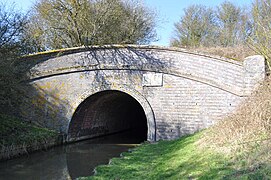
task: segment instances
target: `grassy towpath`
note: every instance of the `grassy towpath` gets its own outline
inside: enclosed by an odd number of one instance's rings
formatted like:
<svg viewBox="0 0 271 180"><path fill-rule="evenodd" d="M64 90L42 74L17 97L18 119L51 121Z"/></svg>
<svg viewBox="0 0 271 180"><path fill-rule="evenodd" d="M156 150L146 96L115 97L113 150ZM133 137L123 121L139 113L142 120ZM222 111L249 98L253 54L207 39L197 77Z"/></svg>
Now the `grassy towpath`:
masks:
<svg viewBox="0 0 271 180"><path fill-rule="evenodd" d="M152 144L145 144L136 148L131 152L123 153L121 158L113 158L109 165L100 166L96 168L97 172L95 176L80 178L81 180L92 179L165 179L219 179L225 177L230 174L232 170L231 165L226 162L228 162L226 157L198 147L197 142L202 133L198 133L194 135L185 137L178 140L170 141L162 141Z"/></svg>
<svg viewBox="0 0 271 180"><path fill-rule="evenodd" d="M202 141L201 137L205 134L206 130L195 134L171 141L162 141L152 144L143 144L128 152L123 153L120 158L113 158L108 165L101 165L96 168L96 172L94 176L84 177L78 178L81 180L106 180L110 179L115 180L127 180L136 179L140 180L147 179L168 179L177 180L181 179L190 180L195 179L200 180L221 179L225 179L229 180L233 179L250 180L267 180L271 179L271 168L270 164L262 164L259 166L253 168L247 165L244 155L234 156L225 155L224 153L218 152L204 146L200 145Z"/></svg>

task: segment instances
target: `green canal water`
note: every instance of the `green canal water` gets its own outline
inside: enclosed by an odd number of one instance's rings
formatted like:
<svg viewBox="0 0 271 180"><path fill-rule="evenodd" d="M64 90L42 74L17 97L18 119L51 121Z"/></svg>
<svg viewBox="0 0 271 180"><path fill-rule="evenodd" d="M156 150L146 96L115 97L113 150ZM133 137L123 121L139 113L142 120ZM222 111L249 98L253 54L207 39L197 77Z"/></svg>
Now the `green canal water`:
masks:
<svg viewBox="0 0 271 180"><path fill-rule="evenodd" d="M107 164L112 157L119 157L121 153L127 151L143 141L142 137L135 136L135 133L129 132L117 134L84 141L53 148L46 151L37 152L30 155L10 160L4 162L0 162L0 179L7 180L65 180L74 179L78 177L92 175L95 167L102 164Z"/></svg>

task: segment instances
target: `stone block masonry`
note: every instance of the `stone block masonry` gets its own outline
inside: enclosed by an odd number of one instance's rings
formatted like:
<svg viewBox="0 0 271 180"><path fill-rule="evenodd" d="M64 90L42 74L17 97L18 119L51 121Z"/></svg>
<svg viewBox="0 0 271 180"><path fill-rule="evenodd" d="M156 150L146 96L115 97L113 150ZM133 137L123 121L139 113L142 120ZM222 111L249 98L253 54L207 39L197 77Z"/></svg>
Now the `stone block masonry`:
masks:
<svg viewBox="0 0 271 180"><path fill-rule="evenodd" d="M162 139L174 139L187 134L191 134L199 130L210 126L234 112L244 99L250 95L265 78L265 62L262 56L252 56L247 58L242 62L238 62L224 58L195 53L184 50L149 46L101 46L85 48L76 48L26 57L24 61L31 67L29 73L30 83L34 90L29 91L27 103L22 106L23 115L26 119L34 121L67 134L67 141L82 139L81 135L70 137L69 130L73 120L74 115L89 96L106 91L116 91L124 93L138 102L144 111L147 121L147 139L151 141ZM91 109L92 114L87 116L94 117L95 113L102 114L105 110L92 105L98 109ZM105 134L109 128L103 132L103 127L94 127L100 130L98 135ZM78 134L85 128L77 124ZM112 102L115 108L119 103L108 100L107 103ZM128 127L127 122L118 123ZM133 102L122 99L118 102ZM113 112L121 113L120 109ZM93 126L85 122L86 126Z"/></svg>

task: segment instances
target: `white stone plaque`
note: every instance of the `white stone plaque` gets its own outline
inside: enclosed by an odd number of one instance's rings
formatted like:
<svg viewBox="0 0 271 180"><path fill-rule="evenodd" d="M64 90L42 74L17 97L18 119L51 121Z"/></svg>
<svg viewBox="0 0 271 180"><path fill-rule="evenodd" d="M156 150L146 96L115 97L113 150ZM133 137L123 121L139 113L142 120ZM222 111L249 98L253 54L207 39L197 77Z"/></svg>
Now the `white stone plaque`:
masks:
<svg viewBox="0 0 271 180"><path fill-rule="evenodd" d="M145 73L147 74L143 74L143 78L142 85L145 86L153 86L151 87L159 86L163 86L163 73Z"/></svg>

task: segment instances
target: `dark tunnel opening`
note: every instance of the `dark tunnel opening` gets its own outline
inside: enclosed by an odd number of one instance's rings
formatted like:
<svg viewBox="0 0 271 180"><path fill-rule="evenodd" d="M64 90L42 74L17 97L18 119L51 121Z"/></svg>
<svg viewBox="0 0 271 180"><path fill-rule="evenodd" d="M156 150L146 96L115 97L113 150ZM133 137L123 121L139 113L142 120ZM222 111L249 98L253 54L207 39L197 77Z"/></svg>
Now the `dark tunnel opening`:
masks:
<svg viewBox="0 0 271 180"><path fill-rule="evenodd" d="M89 97L79 105L73 116L69 126L68 137L68 141L73 141L97 137L117 133L128 131L125 135L127 140L130 138L138 142L131 142L134 143L139 143L147 140L147 131L148 131L146 115L140 103L131 96L123 92L110 90L97 93Z"/></svg>

